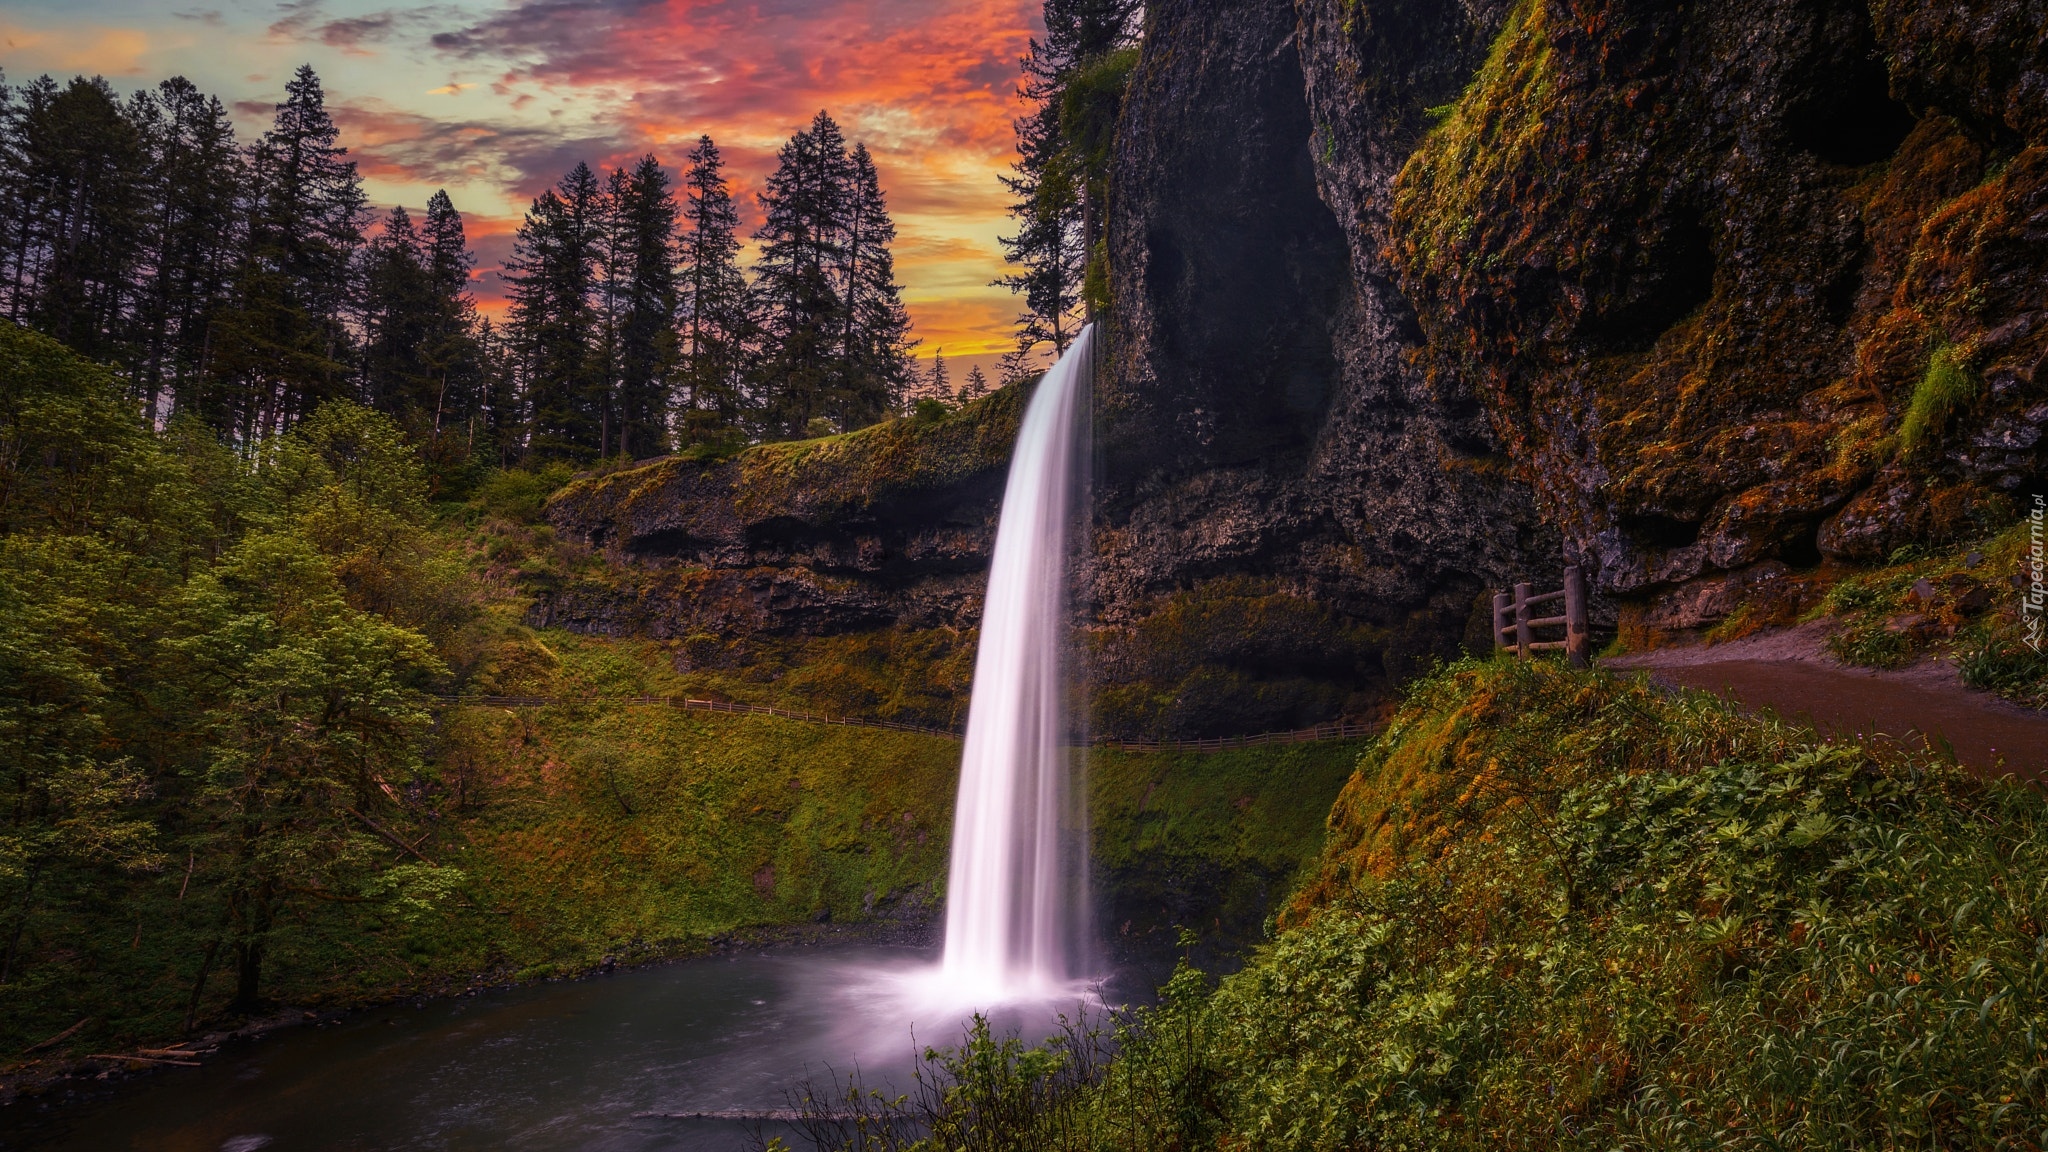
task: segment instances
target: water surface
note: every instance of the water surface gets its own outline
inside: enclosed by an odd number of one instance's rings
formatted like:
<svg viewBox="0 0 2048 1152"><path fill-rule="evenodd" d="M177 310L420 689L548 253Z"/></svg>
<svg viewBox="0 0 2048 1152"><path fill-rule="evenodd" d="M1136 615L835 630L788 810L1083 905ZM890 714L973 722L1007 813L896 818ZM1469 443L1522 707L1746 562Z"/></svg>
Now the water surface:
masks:
<svg viewBox="0 0 2048 1152"><path fill-rule="evenodd" d="M734 1120L690 1120L644 1115L786 1108L784 1091L802 1077L858 1066L871 1087L887 1081L907 1091L916 1045L957 1043L964 1010L920 998L915 974L931 970L938 953L904 946L774 951L696 960L598 978L366 1011L325 1027L292 1030L224 1051L201 1069L166 1071L106 1102L50 1124L37 1148L106 1152L286 1152L290 1150L507 1150L513 1152L678 1150L717 1152L748 1147L749 1125ZM995 1017L1031 1041L1050 1033L1056 1012L1077 1008L1077 1000L1011 1007Z"/></svg>

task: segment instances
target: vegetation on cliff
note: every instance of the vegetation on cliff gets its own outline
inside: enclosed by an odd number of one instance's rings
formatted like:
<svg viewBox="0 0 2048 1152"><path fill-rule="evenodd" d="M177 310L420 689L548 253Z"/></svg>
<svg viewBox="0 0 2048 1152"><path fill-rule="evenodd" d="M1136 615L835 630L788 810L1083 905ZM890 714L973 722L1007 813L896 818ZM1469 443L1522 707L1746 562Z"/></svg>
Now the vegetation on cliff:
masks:
<svg viewBox="0 0 2048 1152"><path fill-rule="evenodd" d="M1967 541L2010 523L2017 498L2040 489L2044 354L2038 221L2048 164L2037 116L1988 127L1977 113L1988 103L2016 113L2034 99L2008 45L1986 57L2005 62L1958 84L1940 23L1838 4L1807 8L1760 1L1691 10L1607 2L1585 10L1525 0L1507 7L1489 55L1458 99L1436 110L1394 183L1388 254L1430 344L1423 358L1444 387L1475 387L1551 519L1598 568L1606 592L1668 602L1676 627L1715 623L1701 588L1764 563L1881 562L1900 547ZM1995 3L1972 29L2002 27L2028 6Z"/></svg>

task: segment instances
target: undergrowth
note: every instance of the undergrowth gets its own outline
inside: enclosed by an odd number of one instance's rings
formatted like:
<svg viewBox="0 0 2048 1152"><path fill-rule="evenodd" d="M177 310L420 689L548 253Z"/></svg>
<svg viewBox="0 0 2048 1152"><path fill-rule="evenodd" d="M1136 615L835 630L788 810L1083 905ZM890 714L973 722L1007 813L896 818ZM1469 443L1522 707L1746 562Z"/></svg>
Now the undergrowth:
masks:
<svg viewBox="0 0 2048 1152"><path fill-rule="evenodd" d="M921 1147L1077 1149L1636 1148L2042 1148L2048 1135L2048 828L2040 795L2014 784L1987 784L1930 759L1817 740L1810 730L1742 713L1712 698L1544 664L1463 662L1422 683L1361 764L1334 811L1321 868L1288 911L1286 926L1246 969L1214 987L1184 966L1160 1003L1116 1022L1117 1056L1078 1086L1048 1094L1021 1128L976 1131ZM1045 1077L1073 1054L1064 1037L1039 1058L980 1065L983 1076Z"/></svg>
<svg viewBox="0 0 2048 1152"><path fill-rule="evenodd" d="M1939 552L1903 548L1879 568L1840 579L1821 599L1808 618L1833 618L1839 625L1827 642L1832 653L1844 662L1869 667L1896 668L1937 650L1956 662L1965 683L2032 707L2048 707L2048 657L2028 642L2028 622L2023 607L2024 568L2029 556L2028 526L2024 521L1991 538Z"/></svg>

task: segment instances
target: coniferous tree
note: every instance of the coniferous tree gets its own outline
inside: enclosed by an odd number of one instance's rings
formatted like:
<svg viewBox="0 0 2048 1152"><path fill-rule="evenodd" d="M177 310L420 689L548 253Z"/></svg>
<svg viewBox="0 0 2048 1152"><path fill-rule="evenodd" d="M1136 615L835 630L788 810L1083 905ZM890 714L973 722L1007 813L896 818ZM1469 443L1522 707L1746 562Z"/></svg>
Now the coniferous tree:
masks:
<svg viewBox="0 0 2048 1152"><path fill-rule="evenodd" d="M478 380L476 409L469 418L469 448L500 467L512 467L524 454L527 422L524 401L515 367L517 354L509 339L487 316L479 323L477 333Z"/></svg>
<svg viewBox="0 0 2048 1152"><path fill-rule="evenodd" d="M600 452L607 384L597 290L603 252L603 191L596 175L581 162L558 185L535 200L519 230L507 275L510 284L512 337L530 427L525 450L543 457L588 458Z"/></svg>
<svg viewBox="0 0 2048 1152"><path fill-rule="evenodd" d="M851 167L840 129L822 110L808 128L795 134L778 153L778 165L760 198L765 220L755 237L761 244L756 284L766 351L758 372L763 425L771 434L806 436L812 418L828 418L842 432L850 427L833 396L842 383L845 332L842 286L839 281L844 255L844 237L850 199Z"/></svg>
<svg viewBox="0 0 2048 1152"><path fill-rule="evenodd" d="M843 283L846 335L841 344L845 365L838 401L842 426L853 427L871 423L901 403L909 377L910 323L895 280L890 246L896 234L873 161L864 144L857 144L851 153L845 230Z"/></svg>
<svg viewBox="0 0 2048 1152"><path fill-rule="evenodd" d="M949 404L954 398L950 375L941 349L936 349L931 365L922 378L914 384L910 400L930 399Z"/></svg>
<svg viewBox="0 0 2048 1152"><path fill-rule="evenodd" d="M10 314L97 359L127 363L125 320L141 247L145 155L141 134L104 79L75 78L61 89L45 76L24 90L21 105L13 112L11 157L17 227L13 240Z"/></svg>
<svg viewBox="0 0 2048 1152"><path fill-rule="evenodd" d="M751 291L737 261L739 215L723 172L723 159L712 138L706 134L689 155L689 167L684 178L683 232L681 238L681 363L678 433L686 442L703 442L728 437L739 424L746 404L745 388L751 328Z"/></svg>
<svg viewBox="0 0 2048 1152"><path fill-rule="evenodd" d="M203 94L185 77L174 77L158 85L146 134L150 170L144 248L147 271L135 299L136 385L143 396L145 411L155 417L165 416L165 406L207 417L218 398L206 383L210 337L217 318L230 302L240 225L238 191L245 167L222 102Z"/></svg>
<svg viewBox="0 0 2048 1152"><path fill-rule="evenodd" d="M463 221L444 189L430 197L420 242L431 302L429 326L420 349L421 368L434 386L433 432L468 422L481 404L483 348L478 337L475 301L468 288L474 257L468 249Z"/></svg>
<svg viewBox="0 0 2048 1152"><path fill-rule="evenodd" d="M616 357L614 449L619 455L644 457L660 453L666 442L670 387L679 360L675 324L677 309L676 231L678 210L670 191L669 176L652 154L643 157L629 173L622 169L615 175L610 205L616 239L611 256Z"/></svg>
<svg viewBox="0 0 2048 1152"><path fill-rule="evenodd" d="M963 405L987 395L991 391L987 377L979 365L971 367L959 391L957 399Z"/></svg>
<svg viewBox="0 0 2048 1152"><path fill-rule="evenodd" d="M286 88L286 101L278 106L273 127L254 148L251 157L251 201L245 251L238 274L237 305L222 325L221 374L239 386L241 407L234 431L245 439L265 435L296 421L326 399L343 397L350 391L352 340L347 317L354 299L356 254L363 241L364 196L355 166L338 142L338 131L326 110L320 82L309 65L302 65Z"/></svg>
<svg viewBox="0 0 2048 1152"><path fill-rule="evenodd" d="M392 207L378 236L366 246L363 279L362 333L363 395L370 405L397 418L400 425L419 429L423 413L434 405L436 390L422 355L434 326L434 290L420 235L404 207Z"/></svg>
<svg viewBox="0 0 2048 1152"><path fill-rule="evenodd" d="M1005 184L1016 198L1010 210L1018 232L1002 238L1008 260L1021 269L996 281L1025 297L1026 312L1018 320L1018 344L1025 352L1050 343L1055 354L1063 352L1083 322L1106 298L1106 255L1102 250L1109 145L1134 55L1139 0L1045 0L1046 38L1033 40L1023 63L1027 79L1021 94L1031 108L1016 124L1019 158Z"/></svg>

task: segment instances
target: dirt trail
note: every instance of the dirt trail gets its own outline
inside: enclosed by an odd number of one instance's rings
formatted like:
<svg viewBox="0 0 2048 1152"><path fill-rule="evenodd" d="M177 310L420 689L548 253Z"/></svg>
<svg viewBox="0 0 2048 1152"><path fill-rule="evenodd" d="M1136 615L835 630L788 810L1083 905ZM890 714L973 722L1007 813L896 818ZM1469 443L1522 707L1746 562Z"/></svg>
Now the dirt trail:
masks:
<svg viewBox="0 0 2048 1152"><path fill-rule="evenodd" d="M1767 708L1833 734L1887 738L1918 746L1946 740L1960 762L1983 772L2011 772L2041 782L2048 782L2048 715L1963 686L1952 663L1932 657L1906 669L1879 671L1840 664L1824 648L1829 624L1824 621L1722 645L1672 648L1602 660L1603 668L1646 671L1657 681L1711 691L1753 709Z"/></svg>

